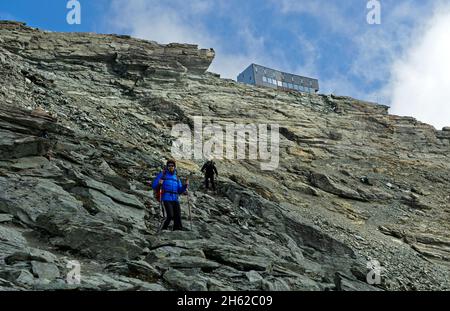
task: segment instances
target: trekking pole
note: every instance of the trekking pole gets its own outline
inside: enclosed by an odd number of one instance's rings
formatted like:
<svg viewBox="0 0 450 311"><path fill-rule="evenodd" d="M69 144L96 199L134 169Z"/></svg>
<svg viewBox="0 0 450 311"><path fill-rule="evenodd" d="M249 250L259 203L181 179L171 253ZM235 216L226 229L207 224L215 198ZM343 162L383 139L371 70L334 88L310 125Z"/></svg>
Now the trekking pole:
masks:
<svg viewBox="0 0 450 311"><path fill-rule="evenodd" d="M190 196L190 190L189 192L187 188L188 209L189 211L190 227L191 232L192 230L192 216L191 211ZM189 177L186 179L189 180Z"/></svg>
<svg viewBox="0 0 450 311"><path fill-rule="evenodd" d="M162 198L163 194L162 186L159 191L160 203L160 205L162 213L163 218L167 217L165 215L165 211Z"/></svg>
<svg viewBox="0 0 450 311"><path fill-rule="evenodd" d="M165 212L163 204L162 195L163 195L162 186L162 184L159 190L160 206L163 218L161 223L156 233L158 236L161 231L166 219Z"/></svg>

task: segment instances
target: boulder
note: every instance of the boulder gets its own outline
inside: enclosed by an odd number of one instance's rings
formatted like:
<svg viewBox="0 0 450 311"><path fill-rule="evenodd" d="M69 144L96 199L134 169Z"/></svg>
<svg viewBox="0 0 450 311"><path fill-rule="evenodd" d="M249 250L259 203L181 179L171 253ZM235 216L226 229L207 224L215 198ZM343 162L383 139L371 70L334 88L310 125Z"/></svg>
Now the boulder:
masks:
<svg viewBox="0 0 450 311"><path fill-rule="evenodd" d="M60 273L58 268L55 264L51 263L42 262L36 261L31 261L31 265L33 274L38 278L42 280L45 280L52 281L60 277Z"/></svg>

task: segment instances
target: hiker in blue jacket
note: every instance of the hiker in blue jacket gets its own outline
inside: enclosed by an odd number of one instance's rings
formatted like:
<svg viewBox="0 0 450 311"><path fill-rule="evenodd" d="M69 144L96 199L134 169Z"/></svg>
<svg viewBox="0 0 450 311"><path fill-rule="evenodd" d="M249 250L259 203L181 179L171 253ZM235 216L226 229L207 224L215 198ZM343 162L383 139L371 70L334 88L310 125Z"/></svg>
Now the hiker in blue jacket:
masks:
<svg viewBox="0 0 450 311"><path fill-rule="evenodd" d="M183 230L181 219L181 210L178 198L179 195L185 193L187 189L188 185L188 180L186 180L186 184L182 185L181 180L177 177L176 162L175 160L168 160L165 169L157 175L156 179L152 182L152 187L154 190L158 189L158 186L162 187L162 200L166 214L166 218L161 229L162 230L167 230L169 225L172 220L174 221L173 230Z"/></svg>

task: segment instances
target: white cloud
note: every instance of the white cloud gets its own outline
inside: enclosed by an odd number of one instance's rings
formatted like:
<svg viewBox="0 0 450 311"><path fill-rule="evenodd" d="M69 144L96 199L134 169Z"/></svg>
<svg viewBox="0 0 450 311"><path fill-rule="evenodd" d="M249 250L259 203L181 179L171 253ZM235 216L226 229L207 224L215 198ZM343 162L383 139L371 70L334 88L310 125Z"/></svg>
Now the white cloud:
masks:
<svg viewBox="0 0 450 311"><path fill-rule="evenodd" d="M394 61L399 58L404 49L409 46L413 39L414 29L414 24L423 19L423 17L430 14L427 9L414 3L407 1L401 2L397 1L388 6L386 2L382 2L382 24L365 27L361 27L363 30L353 37L353 41L357 51L356 56L352 63L351 69L351 73L365 80L366 83L380 82L385 83L389 80L391 68Z"/></svg>
<svg viewBox="0 0 450 311"><path fill-rule="evenodd" d="M156 41L163 44L174 42L198 44L202 48L215 48L216 56L208 71L220 73L222 77L236 79L237 75L252 62L268 63L271 58L263 54L265 41L264 37L255 35L250 25L245 23L245 19L240 19L236 17L235 9L226 2L199 0L184 1L180 0L163 1L155 0L113 0L109 14L109 20L108 27L115 31L128 33L135 37ZM222 15L228 10L231 17L230 26L237 30L235 34L240 43L240 52L228 52L227 42L222 38L208 29L207 25L202 23L201 19L214 10L219 10Z"/></svg>
<svg viewBox="0 0 450 311"><path fill-rule="evenodd" d="M414 116L419 120L433 125L439 129L450 124L450 42L449 30L450 26L450 5L437 7L437 12L421 30L417 32L417 39L401 59L397 60L392 66L391 97L392 104L391 113L402 115Z"/></svg>
<svg viewBox="0 0 450 311"><path fill-rule="evenodd" d="M390 98L389 81L393 64L414 39L414 30L423 18L430 15L431 10L428 2L382 0L382 24L369 26L366 21L367 10L365 1L352 1L338 2L326 0L307 1L289 0L272 0L276 7L284 14L307 14L321 21L321 30L315 30L337 41L346 40L348 46L343 48L341 52L347 50L353 59L343 60L344 64L348 63L350 67L348 72L328 71L334 72L325 76L319 73L325 69L320 67L320 46L304 37L299 41L299 45L307 51L314 51L307 54L308 64L302 68L312 76L320 76L321 92L352 96L356 98L385 104L389 104ZM377 89L372 89L375 85L382 85ZM359 12L360 16L351 16ZM367 88L372 90L367 93Z"/></svg>
<svg viewBox="0 0 450 311"><path fill-rule="evenodd" d="M310 76L319 78L321 92L326 94L330 93L349 96L370 101L383 102L385 97L377 94L366 94L358 85L358 81L354 80L355 77L367 83L388 79L390 62L394 57L389 54L399 38L385 27L372 28L368 29L365 18L368 11L364 2L354 1L335 1L323 0L309 1L287 0L273 0L274 5L284 14L306 14L320 21L320 29L316 29L315 37L324 36L337 41L346 40L348 46L342 49L353 55L353 59L342 61L350 64L350 70L344 73L327 69L328 75L319 74L325 69L321 65L322 55L319 43L314 42L298 32L298 44L305 53L304 58L307 64L295 67L296 71ZM354 10L360 10L360 18L349 18Z"/></svg>
<svg viewBox="0 0 450 311"><path fill-rule="evenodd" d="M355 32L355 28L344 13L346 9L353 5L353 2L343 1L317 0L312 1L310 0L303 1L295 0L272 0L272 3L284 14L305 14L313 16L321 21L321 26L333 33L350 34Z"/></svg>
<svg viewBox="0 0 450 311"><path fill-rule="evenodd" d="M192 1L188 4L178 0L173 1L141 0L113 0L111 3L111 12L107 15L109 18L109 26L116 30L130 32L132 36L145 39L156 41L164 44L172 42L198 44L204 47L211 47L215 42L208 36L207 32L200 23L196 22L196 17L208 11L210 7L207 2L199 0Z"/></svg>
<svg viewBox="0 0 450 311"><path fill-rule="evenodd" d="M310 40L302 33L297 33L297 43L301 48L301 57L303 62L302 64L298 64L292 68L286 70L305 76L317 78L319 77L319 61L321 57L321 53L320 50L316 44Z"/></svg>

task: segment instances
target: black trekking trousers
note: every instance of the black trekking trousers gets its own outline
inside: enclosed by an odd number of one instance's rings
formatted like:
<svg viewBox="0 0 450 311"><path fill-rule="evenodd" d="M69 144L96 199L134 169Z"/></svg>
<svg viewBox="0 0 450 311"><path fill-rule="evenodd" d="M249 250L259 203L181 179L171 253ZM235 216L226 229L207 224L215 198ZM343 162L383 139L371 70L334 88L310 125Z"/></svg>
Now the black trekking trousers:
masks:
<svg viewBox="0 0 450 311"><path fill-rule="evenodd" d="M214 174L212 175L205 175L205 185L206 189L209 189L209 181L211 181L212 187L212 189L215 191L216 190L214 178Z"/></svg>
<svg viewBox="0 0 450 311"><path fill-rule="evenodd" d="M173 230L182 230L181 216L181 212L180 203L177 201L163 201L164 206L166 213L166 218L164 222L161 230L167 230L172 220L174 221Z"/></svg>

